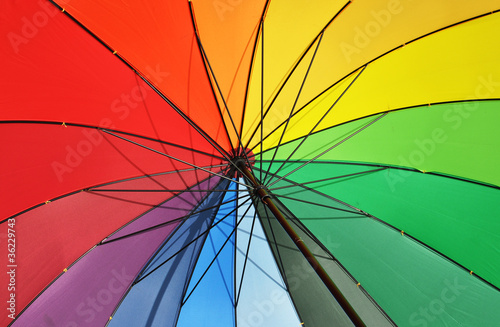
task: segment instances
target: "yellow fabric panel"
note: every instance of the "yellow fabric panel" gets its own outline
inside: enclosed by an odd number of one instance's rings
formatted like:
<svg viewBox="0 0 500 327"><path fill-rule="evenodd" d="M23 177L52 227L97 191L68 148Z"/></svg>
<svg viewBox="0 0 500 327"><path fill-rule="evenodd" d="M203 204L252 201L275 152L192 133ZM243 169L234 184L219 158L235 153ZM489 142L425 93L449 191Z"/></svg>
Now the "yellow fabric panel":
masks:
<svg viewBox="0 0 500 327"><path fill-rule="evenodd" d="M322 129L343 122L384 111L431 103L477 99L500 98L500 67L497 62L500 55L500 44L491 40L500 27L500 12L447 29L406 46L370 64L329 116L318 128Z"/></svg>
<svg viewBox="0 0 500 327"><path fill-rule="evenodd" d="M464 20L500 9L500 3L495 0L484 0L478 1L462 0L446 1L424 0L415 1L403 0L358 0L352 2L332 23L326 30L323 40L310 73L310 77L304 88L301 106L343 77L388 51L419 37Z"/></svg>
<svg viewBox="0 0 500 327"><path fill-rule="evenodd" d="M277 92L284 81L307 48L326 25L344 5L347 1L318 0L314 1L288 0L271 0L265 17L264 30L264 103L268 103ZM262 38L259 38L259 47L256 52L248 94L248 102L246 106L244 129L242 134L248 137L252 132L252 122L256 119L260 119L261 77L261 47Z"/></svg>
<svg viewBox="0 0 500 327"><path fill-rule="evenodd" d="M492 41L493 35L500 27L500 12L458 25L421 39L389 54L368 65L326 118L321 123L316 130L321 130L348 121L385 111L430 103L475 99L500 98L500 67L497 63L500 53L500 44ZM321 98L324 105L316 105L316 101L309 105L293 118L284 142L307 134L329 106L337 99L337 95L325 95ZM273 142L265 142L265 148L273 146ZM274 136L273 140L280 136Z"/></svg>
<svg viewBox="0 0 500 327"><path fill-rule="evenodd" d="M361 70L360 70L350 75L313 101L305 108L296 113L290 121L287 128L281 143L296 139L304 136L313 131L320 130L314 127L324 115L325 115L335 102L354 81L359 74ZM263 150L271 148L278 144L284 129L284 125L279 128L263 142ZM327 119L329 115L324 118ZM259 148L255 150L260 150L260 146ZM280 123L278 122L276 126Z"/></svg>
<svg viewBox="0 0 500 327"><path fill-rule="evenodd" d="M314 51L309 51L305 56L299 66L295 69L294 73L286 83L281 91L276 96L271 98L265 103L264 107L267 112L263 120L264 135L271 133L278 125L287 120L292 110L297 113L299 107L293 108L295 99L300 96L300 88L303 82L309 65L312 59ZM244 139L249 140L252 146L256 144L260 138L260 122L261 118L260 111L260 95L255 97L250 97L247 101L247 108L254 108L254 112L259 111L254 116L246 115L245 125L247 134L243 134ZM261 81L252 79L251 84L253 87L260 86ZM258 59L254 68L260 69L261 62ZM255 133L250 141L251 133ZM257 77L254 74L253 78ZM316 47L316 43L313 47Z"/></svg>
<svg viewBox="0 0 500 327"><path fill-rule="evenodd" d="M257 43L256 52L252 65L252 73L248 82L248 95L245 106L245 114L241 136L244 145L254 141L257 137L255 131L261 119L261 112L263 105L261 94L261 87L262 83L261 74L261 57L260 55L261 51L260 42ZM259 133L258 139L260 139L260 131Z"/></svg>
<svg viewBox="0 0 500 327"><path fill-rule="evenodd" d="M370 61L404 43L452 24L498 9L498 1L481 1L473 2L465 0L449 1L432 1L374 0L366 1L358 0L348 4L336 19L327 27L297 104L297 109L301 108L341 79ZM295 2L287 1L286 5L281 1L273 0L270 5L266 16L264 42L265 53L264 62L264 100L266 110L280 88L284 88L273 105L279 104L279 108L271 108L269 114L274 118L264 122L265 134L287 118L287 114L280 114L280 109L292 107L299 88L315 47L311 47L303 59L299 61L317 33L346 3L337 3L330 9L321 11L322 15L316 17L306 24L305 20L317 9ZM244 135L248 136L258 126L254 123L260 121L261 68L260 63L261 51L257 48L246 107ZM298 67L283 87L283 83L296 65ZM292 15L292 9L300 13L301 19ZM375 84L387 79L386 75ZM306 30L297 30L306 26ZM364 74L370 71L370 66ZM250 143L255 145L255 139ZM325 15L328 11L330 18Z"/></svg>

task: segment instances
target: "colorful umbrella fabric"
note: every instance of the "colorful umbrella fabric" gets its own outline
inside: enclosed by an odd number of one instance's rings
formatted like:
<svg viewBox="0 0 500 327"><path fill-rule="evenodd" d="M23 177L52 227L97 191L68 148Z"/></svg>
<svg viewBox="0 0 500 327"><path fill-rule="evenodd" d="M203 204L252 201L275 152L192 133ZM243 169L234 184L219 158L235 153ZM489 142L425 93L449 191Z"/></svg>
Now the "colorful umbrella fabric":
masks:
<svg viewBox="0 0 500 327"><path fill-rule="evenodd" d="M496 1L440 0L304 1L292 0L43 0L5 1L0 1L0 22L2 75L0 82L1 205L0 209L2 326L239 326L499 326L500 317L500 128L500 4Z"/></svg>

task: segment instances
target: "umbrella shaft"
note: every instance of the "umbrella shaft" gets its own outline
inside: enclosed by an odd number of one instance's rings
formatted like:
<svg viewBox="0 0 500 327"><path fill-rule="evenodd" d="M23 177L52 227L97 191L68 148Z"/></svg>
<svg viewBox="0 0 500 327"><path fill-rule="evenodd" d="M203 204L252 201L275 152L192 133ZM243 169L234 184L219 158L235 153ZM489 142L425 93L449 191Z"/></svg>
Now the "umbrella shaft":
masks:
<svg viewBox="0 0 500 327"><path fill-rule="evenodd" d="M242 160L237 163L239 169L254 188L254 192L270 210L292 240L326 286L356 327L364 327L365 325L361 319L349 303L313 254L286 219L285 217L267 192L263 185L258 182L249 169Z"/></svg>

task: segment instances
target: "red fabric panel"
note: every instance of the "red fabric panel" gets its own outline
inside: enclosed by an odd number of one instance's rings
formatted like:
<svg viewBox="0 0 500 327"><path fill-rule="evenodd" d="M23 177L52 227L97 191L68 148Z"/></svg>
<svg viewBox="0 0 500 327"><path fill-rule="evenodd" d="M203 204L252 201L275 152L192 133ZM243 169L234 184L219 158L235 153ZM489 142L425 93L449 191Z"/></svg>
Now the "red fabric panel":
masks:
<svg viewBox="0 0 500 327"><path fill-rule="evenodd" d="M0 55L2 74L0 81L0 121L23 120L53 122L66 122L68 126L28 123L0 123L0 184L0 220L59 196L111 181L191 167L93 129L68 125L72 123L113 129L145 136L212 153L218 154L208 142L122 61L47 0L25 0L21 1L0 1ZM16 217L16 255L19 259L16 279L17 313L55 276L93 245L144 210L169 197L170 193L112 194L101 195L81 192L41 206ZM161 29L151 28L152 22L144 21L149 9L138 1L131 7L121 6L123 21L104 11L106 25L92 25L93 17L82 12L80 16L100 38L109 30L110 38L106 41L128 60L138 62L133 64L225 148L230 149L194 40L186 2L164 1L169 10L163 13ZM128 136L135 141L199 166L221 164L219 159L151 141ZM204 172L186 172L183 179L176 175L157 179L168 188L184 188L208 177ZM134 21L145 28L140 36L130 34L128 26ZM0 238L3 245L8 227L5 221L0 227ZM8 275L4 273L0 279L0 285L7 285ZM2 247L0 256L7 259L7 247ZM8 294L3 290L0 300L6 303ZM5 313L0 320L0 325L5 325L8 320ZM113 4L103 1L102 6ZM153 29L154 38L148 36ZM98 1L87 4L99 5ZM42 246L44 251L35 251Z"/></svg>
<svg viewBox="0 0 500 327"><path fill-rule="evenodd" d="M1 1L0 6L0 34L5 36L0 39L0 59L2 63L2 77L0 81L0 120L34 120L68 122L110 128L160 139L213 152L210 145L153 90L117 57L47 0L27 0L23 1ZM202 74L199 59L190 61L191 40L187 41L189 49L179 53L180 59L174 62L170 55L165 55L164 61L154 61L143 67L146 73L154 81L166 83L181 109L196 111L201 124L212 129L213 137L224 143L224 138L216 137L220 126L220 115L214 111L215 101L209 97L211 92ZM176 45L168 43L168 50L177 53ZM178 28L186 28L185 24ZM112 20L106 19L111 24Z"/></svg>
<svg viewBox="0 0 500 327"><path fill-rule="evenodd" d="M69 193L105 183L148 174L192 168L191 166L178 162L154 152L96 130L74 126L64 127L60 125L27 123L0 124L0 151L8 156L7 160L0 160L0 181L2 179L0 217L4 218L50 199ZM200 166L220 164L220 160L187 150L161 145L156 142L128 136L126 137L158 151L166 150L168 154ZM174 181L179 182L179 176ZM199 174L194 176L204 176Z"/></svg>
<svg viewBox="0 0 500 327"><path fill-rule="evenodd" d="M128 0L126 4L112 0L64 0L56 2L114 50L157 87L223 147L229 149L230 145L228 138L224 131L220 114L195 36L188 1L182 0L155 0L146 2L141 0Z"/></svg>

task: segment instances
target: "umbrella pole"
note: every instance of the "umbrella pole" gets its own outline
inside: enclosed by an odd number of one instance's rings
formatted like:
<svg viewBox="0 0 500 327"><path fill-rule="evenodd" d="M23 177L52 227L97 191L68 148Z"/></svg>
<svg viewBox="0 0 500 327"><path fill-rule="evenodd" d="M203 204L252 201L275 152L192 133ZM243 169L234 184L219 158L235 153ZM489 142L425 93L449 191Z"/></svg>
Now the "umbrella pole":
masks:
<svg viewBox="0 0 500 327"><path fill-rule="evenodd" d="M313 254L288 222L283 214L275 204L263 185L258 182L242 158L234 162L238 169L246 178L250 183L254 189L254 192L271 211L295 244L308 261L311 266L337 301L356 327L362 327L366 326L358 315L338 288Z"/></svg>

